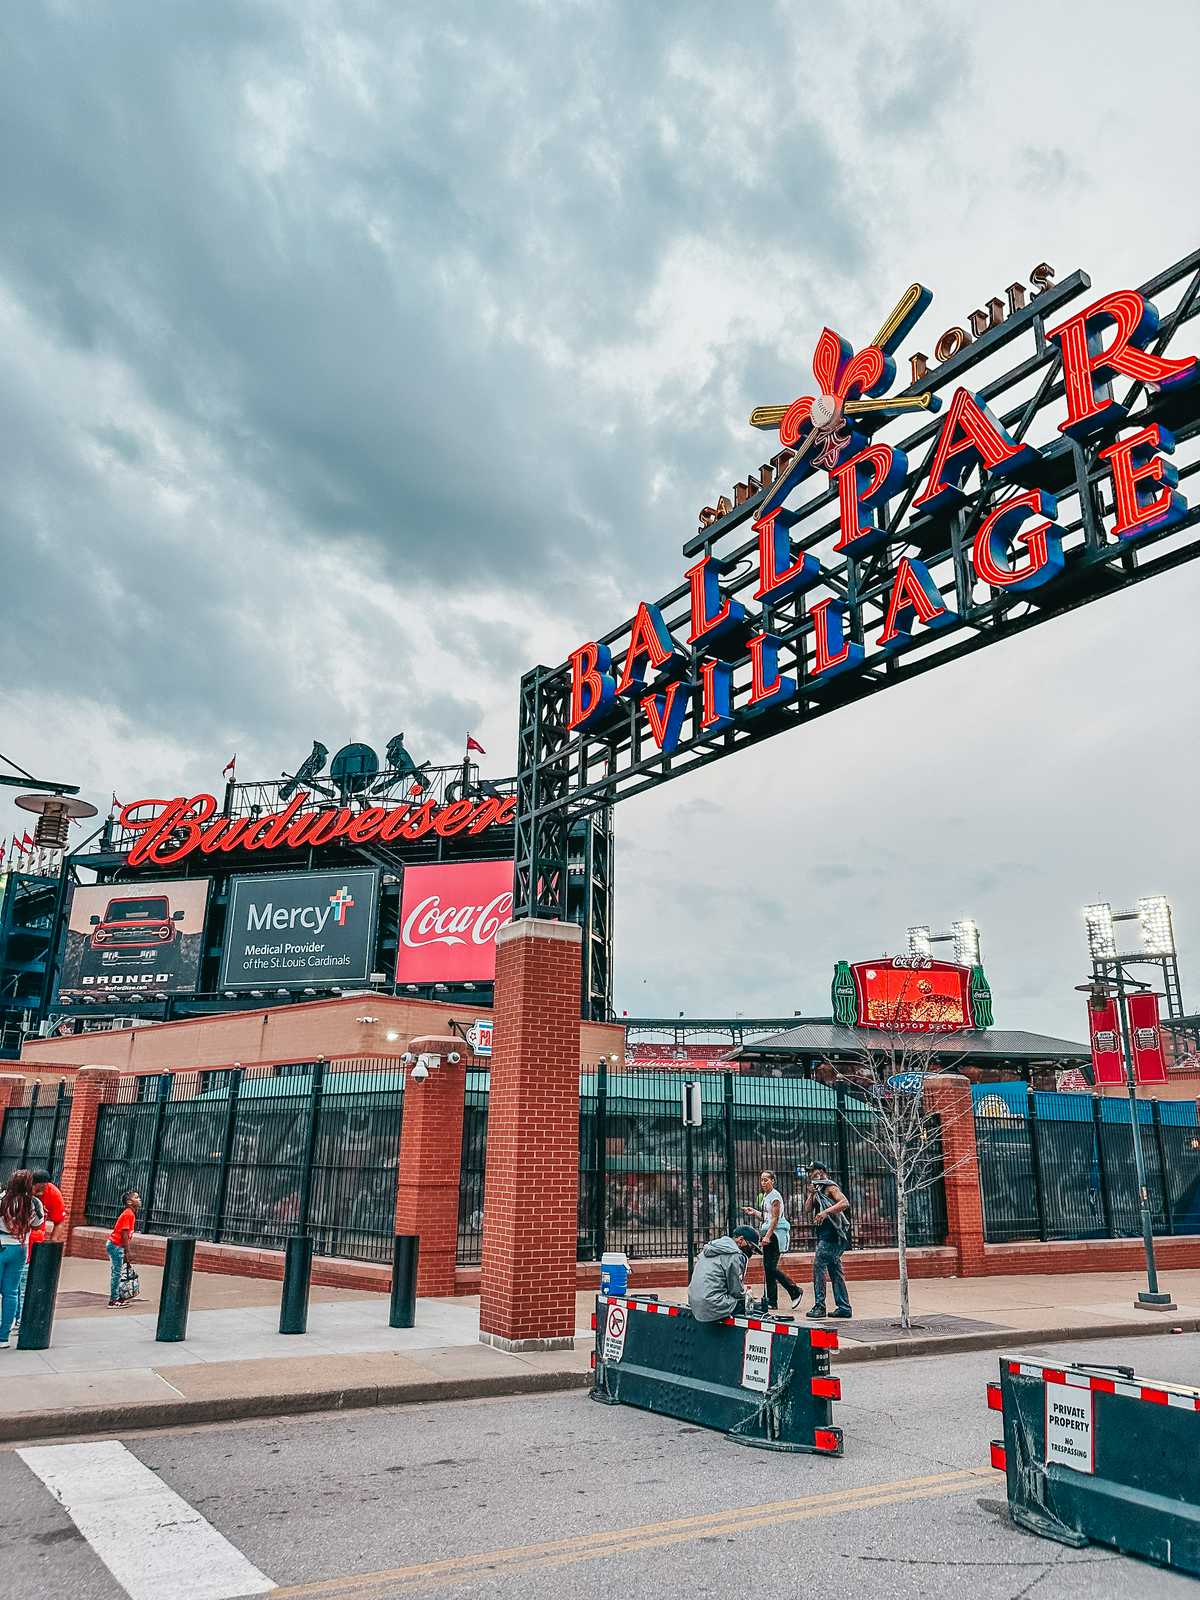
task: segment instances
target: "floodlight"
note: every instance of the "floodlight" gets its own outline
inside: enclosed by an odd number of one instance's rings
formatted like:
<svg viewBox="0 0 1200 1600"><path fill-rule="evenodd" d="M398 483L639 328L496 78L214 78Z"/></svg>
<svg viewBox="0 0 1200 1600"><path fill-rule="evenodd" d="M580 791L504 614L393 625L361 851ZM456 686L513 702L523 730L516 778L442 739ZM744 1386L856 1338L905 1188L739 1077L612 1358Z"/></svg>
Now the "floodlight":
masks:
<svg viewBox="0 0 1200 1600"><path fill-rule="evenodd" d="M1096 959L1115 959L1117 954L1114 921L1111 903L1105 902L1090 905L1084 908L1084 916L1087 932L1089 954Z"/></svg>
<svg viewBox="0 0 1200 1600"><path fill-rule="evenodd" d="M954 943L955 959L961 965L974 967L981 964L979 929L972 919L961 919L951 924Z"/></svg>
<svg viewBox="0 0 1200 1600"><path fill-rule="evenodd" d="M931 931L928 925L908 927L907 933L909 954L914 957L929 959L931 955Z"/></svg>
<svg viewBox="0 0 1200 1600"><path fill-rule="evenodd" d="M1137 904L1137 915L1143 947L1148 955L1164 956L1173 954L1175 949L1170 904L1164 896L1139 897Z"/></svg>

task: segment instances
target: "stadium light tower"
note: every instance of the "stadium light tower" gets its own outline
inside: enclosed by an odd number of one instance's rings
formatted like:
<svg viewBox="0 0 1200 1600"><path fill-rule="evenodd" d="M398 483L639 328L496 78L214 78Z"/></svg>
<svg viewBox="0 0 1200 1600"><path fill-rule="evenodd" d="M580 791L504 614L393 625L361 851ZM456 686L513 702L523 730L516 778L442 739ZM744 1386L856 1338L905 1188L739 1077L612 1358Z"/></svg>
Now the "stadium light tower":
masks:
<svg viewBox="0 0 1200 1600"><path fill-rule="evenodd" d="M1114 911L1109 902L1099 902L1085 907L1083 913L1094 978L1098 980L1112 978L1120 965L1153 965L1160 969L1166 1004L1165 1022L1178 1042L1191 1031L1192 1043L1200 1045L1200 1033L1181 1027L1185 1014L1170 902L1164 895L1138 897L1135 909ZM1139 948L1123 951L1119 948L1117 923L1137 923Z"/></svg>
<svg viewBox="0 0 1200 1600"><path fill-rule="evenodd" d="M955 961L964 966L973 967L981 965L980 938L977 924L971 919L963 918L952 923L950 931L933 934L929 925L914 925L907 929L908 949L910 956L925 959L931 959L933 944L953 943Z"/></svg>

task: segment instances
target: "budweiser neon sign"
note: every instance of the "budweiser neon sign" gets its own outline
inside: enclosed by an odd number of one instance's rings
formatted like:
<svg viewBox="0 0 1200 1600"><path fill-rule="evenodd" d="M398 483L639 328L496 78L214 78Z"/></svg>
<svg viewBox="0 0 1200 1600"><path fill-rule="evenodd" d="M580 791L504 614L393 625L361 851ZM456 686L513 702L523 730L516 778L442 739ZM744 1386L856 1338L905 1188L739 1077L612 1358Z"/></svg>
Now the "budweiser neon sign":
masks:
<svg viewBox="0 0 1200 1600"><path fill-rule="evenodd" d="M517 800L511 796L459 799L443 805L418 798L399 806L369 806L356 810L348 806L305 809L312 796L299 790L282 811L255 817L233 818L219 812L217 799L209 794L140 800L121 807L119 827L136 836L127 856L129 866L174 864L195 852L205 855L320 847L341 839L350 844L419 840L430 835L441 837L476 836L493 827L513 824Z"/></svg>
<svg viewBox="0 0 1200 1600"><path fill-rule="evenodd" d="M690 715L691 740L707 740L816 693L827 683L876 668L933 635L975 624L982 587L993 604L1053 586L1068 568L1063 542L1073 530L1068 518L1059 521L1056 495L1036 484L1053 476L1045 451L1003 424L976 390L956 388L925 464L911 468L904 451L860 432L869 417L940 407L932 392L892 394L895 346L929 302L929 291L913 284L872 342L856 352L828 327L820 334L812 364L816 390L787 405L757 407L751 424L776 429L786 452L756 508L758 616L723 587L727 563L708 553L687 570L688 616L672 633L661 604L641 603L627 631L623 661L615 662L608 643L589 640L567 658L569 730L603 735L631 702L637 707L645 746L668 756L679 748ZM1156 419L1108 443L1126 425L1127 405L1114 397L1113 380L1121 378L1161 396L1194 382L1200 373L1197 355L1164 357L1158 312L1144 293L1128 288L1104 296L1045 331L1062 370L1062 413L1057 433L1096 452L1107 478L1111 506L1101 540L1126 550L1189 519L1172 462L1175 439ZM791 492L819 465L837 501L836 539L824 563L789 532L804 514L786 507ZM954 594L938 585L921 542L968 505L967 476L979 472L983 493L953 571ZM893 545L916 544L915 553L898 555L877 598L881 627L870 648L859 602L846 564L865 574ZM908 487L911 515L925 525L920 539L878 515ZM772 627L772 609L804 596L802 623ZM747 663L734 690L735 663Z"/></svg>

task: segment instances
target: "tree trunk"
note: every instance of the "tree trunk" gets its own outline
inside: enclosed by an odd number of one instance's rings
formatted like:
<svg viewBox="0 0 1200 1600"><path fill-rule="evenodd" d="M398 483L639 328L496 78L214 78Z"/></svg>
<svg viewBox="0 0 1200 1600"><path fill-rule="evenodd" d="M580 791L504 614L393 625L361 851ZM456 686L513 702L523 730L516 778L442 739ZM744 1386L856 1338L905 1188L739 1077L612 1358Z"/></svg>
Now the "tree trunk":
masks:
<svg viewBox="0 0 1200 1600"><path fill-rule="evenodd" d="M911 1327L907 1251L907 1174L902 1160L896 1168L897 1234L900 1322L902 1328L907 1329Z"/></svg>

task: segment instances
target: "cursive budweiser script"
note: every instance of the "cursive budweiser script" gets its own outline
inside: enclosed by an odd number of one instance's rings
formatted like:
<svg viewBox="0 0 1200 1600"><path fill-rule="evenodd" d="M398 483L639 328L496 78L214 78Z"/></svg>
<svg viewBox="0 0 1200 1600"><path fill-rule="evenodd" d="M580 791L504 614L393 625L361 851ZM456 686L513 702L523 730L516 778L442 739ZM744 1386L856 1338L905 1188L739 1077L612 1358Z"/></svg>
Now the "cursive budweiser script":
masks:
<svg viewBox="0 0 1200 1600"><path fill-rule="evenodd" d="M500 928L510 922L514 895L509 891L496 896L484 905L442 906L440 895L435 893L418 902L404 919L401 934L403 944L410 948L419 949L433 944L456 945L473 944L486 945L494 941Z"/></svg>
<svg viewBox="0 0 1200 1600"><path fill-rule="evenodd" d="M121 807L119 826L138 835L128 853L128 866L173 864L195 851L205 854L321 846L343 837L351 845L372 840L416 840L431 832L444 838L460 834L477 835L492 826L512 824L516 809L515 796L491 797L479 800L460 799L439 807L433 800L388 807L370 806L356 812L348 807L302 810L311 795L300 790L280 813L235 819L218 813L216 797L206 794L169 799L143 799ZM154 808L145 816L136 815L144 808Z"/></svg>

